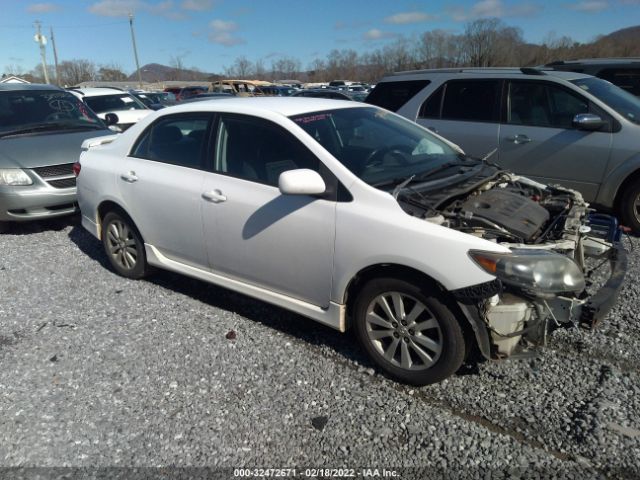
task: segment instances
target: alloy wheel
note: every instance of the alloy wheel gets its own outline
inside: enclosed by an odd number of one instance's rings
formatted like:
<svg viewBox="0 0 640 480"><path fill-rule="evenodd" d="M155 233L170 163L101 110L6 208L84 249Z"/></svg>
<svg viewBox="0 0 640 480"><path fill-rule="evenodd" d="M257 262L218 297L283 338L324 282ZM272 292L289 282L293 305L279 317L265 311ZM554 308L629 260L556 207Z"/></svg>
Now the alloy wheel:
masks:
<svg viewBox="0 0 640 480"><path fill-rule="evenodd" d="M443 350L443 336L438 321L425 305L410 295L398 292L386 292L375 297L368 306L366 316L366 331L368 338L380 355L392 364L406 370L424 370L429 368L437 362Z"/></svg>
<svg viewBox="0 0 640 480"><path fill-rule="evenodd" d="M113 260L122 268L126 270L131 270L135 268L138 256L137 249L136 240L130 228L122 220L114 220L107 226L107 249Z"/></svg>

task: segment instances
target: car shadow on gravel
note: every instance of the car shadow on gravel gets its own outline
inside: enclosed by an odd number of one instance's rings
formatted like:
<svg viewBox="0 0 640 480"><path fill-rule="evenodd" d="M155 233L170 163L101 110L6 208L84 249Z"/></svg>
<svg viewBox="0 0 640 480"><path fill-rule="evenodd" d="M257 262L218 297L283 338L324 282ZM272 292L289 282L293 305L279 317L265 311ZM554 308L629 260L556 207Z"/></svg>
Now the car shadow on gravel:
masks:
<svg viewBox="0 0 640 480"><path fill-rule="evenodd" d="M44 220L24 222L8 222L0 224L0 235L10 235L17 236L41 233L48 231L60 231L72 225L74 229L80 225L80 215L74 215Z"/></svg>
<svg viewBox="0 0 640 480"><path fill-rule="evenodd" d="M352 330L342 333L301 315L243 294L196 279L164 270L157 270L144 280L166 289L174 291L216 308L232 312L289 336L294 337L311 346L323 350L325 354L334 355L346 361L353 362L363 369L374 369L379 373L381 372L359 346ZM111 267L100 242L78 225L71 230L69 237L78 247L83 252L102 266L112 271ZM480 374L476 364L462 366L457 375L471 375Z"/></svg>

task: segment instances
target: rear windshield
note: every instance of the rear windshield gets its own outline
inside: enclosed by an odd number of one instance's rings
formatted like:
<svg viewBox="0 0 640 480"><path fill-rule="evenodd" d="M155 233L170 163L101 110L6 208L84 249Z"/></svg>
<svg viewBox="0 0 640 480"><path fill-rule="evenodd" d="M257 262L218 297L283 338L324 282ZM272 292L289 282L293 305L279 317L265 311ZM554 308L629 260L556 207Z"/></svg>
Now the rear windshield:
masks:
<svg viewBox="0 0 640 480"><path fill-rule="evenodd" d="M411 81L400 81L379 83L368 96L365 101L370 104L378 106L395 112L408 102L416 94L430 84L430 80L415 80Z"/></svg>
<svg viewBox="0 0 640 480"><path fill-rule="evenodd" d="M83 99L95 113L107 113L116 111L131 110L146 109L145 105L133 96L126 93L121 94L105 95L86 97Z"/></svg>
<svg viewBox="0 0 640 480"><path fill-rule="evenodd" d="M607 81L593 77L574 80L571 82L593 95L630 121L636 124L640 124L640 99Z"/></svg>
<svg viewBox="0 0 640 480"><path fill-rule="evenodd" d="M12 131L22 127L38 125L62 125L66 128L73 127L106 128L100 119L81 101L75 96L67 92L51 90L23 90L21 91L0 91L0 133Z"/></svg>

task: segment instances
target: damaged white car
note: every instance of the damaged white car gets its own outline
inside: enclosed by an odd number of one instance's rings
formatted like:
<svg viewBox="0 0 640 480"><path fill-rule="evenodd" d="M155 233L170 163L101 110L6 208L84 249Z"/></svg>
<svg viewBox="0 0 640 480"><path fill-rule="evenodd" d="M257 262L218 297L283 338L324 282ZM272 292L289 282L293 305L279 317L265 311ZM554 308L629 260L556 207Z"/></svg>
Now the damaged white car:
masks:
<svg viewBox="0 0 640 480"><path fill-rule="evenodd" d="M352 327L363 348L384 371L403 382L419 385L440 381L457 371L468 356L478 353L487 359L501 359L524 354L545 343L548 333L561 326L591 326L608 313L614 303L626 270L626 257L619 241L619 228L614 217L594 214L578 193L559 187L548 187L512 174L487 161L466 157L459 148L419 126L380 108L332 100L256 98L195 103L155 112L119 136L85 141L76 172L83 226L101 240L112 267L127 278L142 278L151 266L175 271L244 293L301 314L342 331ZM609 264L608 279L593 293L588 287L590 257Z"/></svg>

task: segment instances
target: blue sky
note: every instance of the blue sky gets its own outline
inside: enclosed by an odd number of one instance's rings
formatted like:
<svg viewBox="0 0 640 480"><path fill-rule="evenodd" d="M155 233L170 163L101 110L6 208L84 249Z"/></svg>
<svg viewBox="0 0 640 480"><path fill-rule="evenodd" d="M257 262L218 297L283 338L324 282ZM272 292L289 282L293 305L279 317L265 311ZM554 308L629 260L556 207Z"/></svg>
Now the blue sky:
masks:
<svg viewBox="0 0 640 480"><path fill-rule="evenodd" d="M49 38L49 28L53 27L59 60L87 59L99 64L117 64L128 74L135 70L127 14L133 11L140 62L169 64L172 58L180 57L185 67L196 66L204 71L220 73L240 55L253 61L263 58L268 69L271 59L286 56L298 58L305 68L314 58L324 58L331 49L351 48L361 53L381 47L401 35L409 36L433 29L443 29L456 33L461 32L469 20L485 17L499 17L508 25L521 27L526 41L541 42L552 30L558 36L567 35L579 41L590 41L597 35L640 24L640 0L434 0L419 2L411 0L245 0L241 2L228 0L58 0L36 2L20 0L0 0L0 73L10 64L29 71L39 63L39 50L34 38L34 20L42 21L44 34ZM47 59L52 64L54 56L48 46Z"/></svg>

